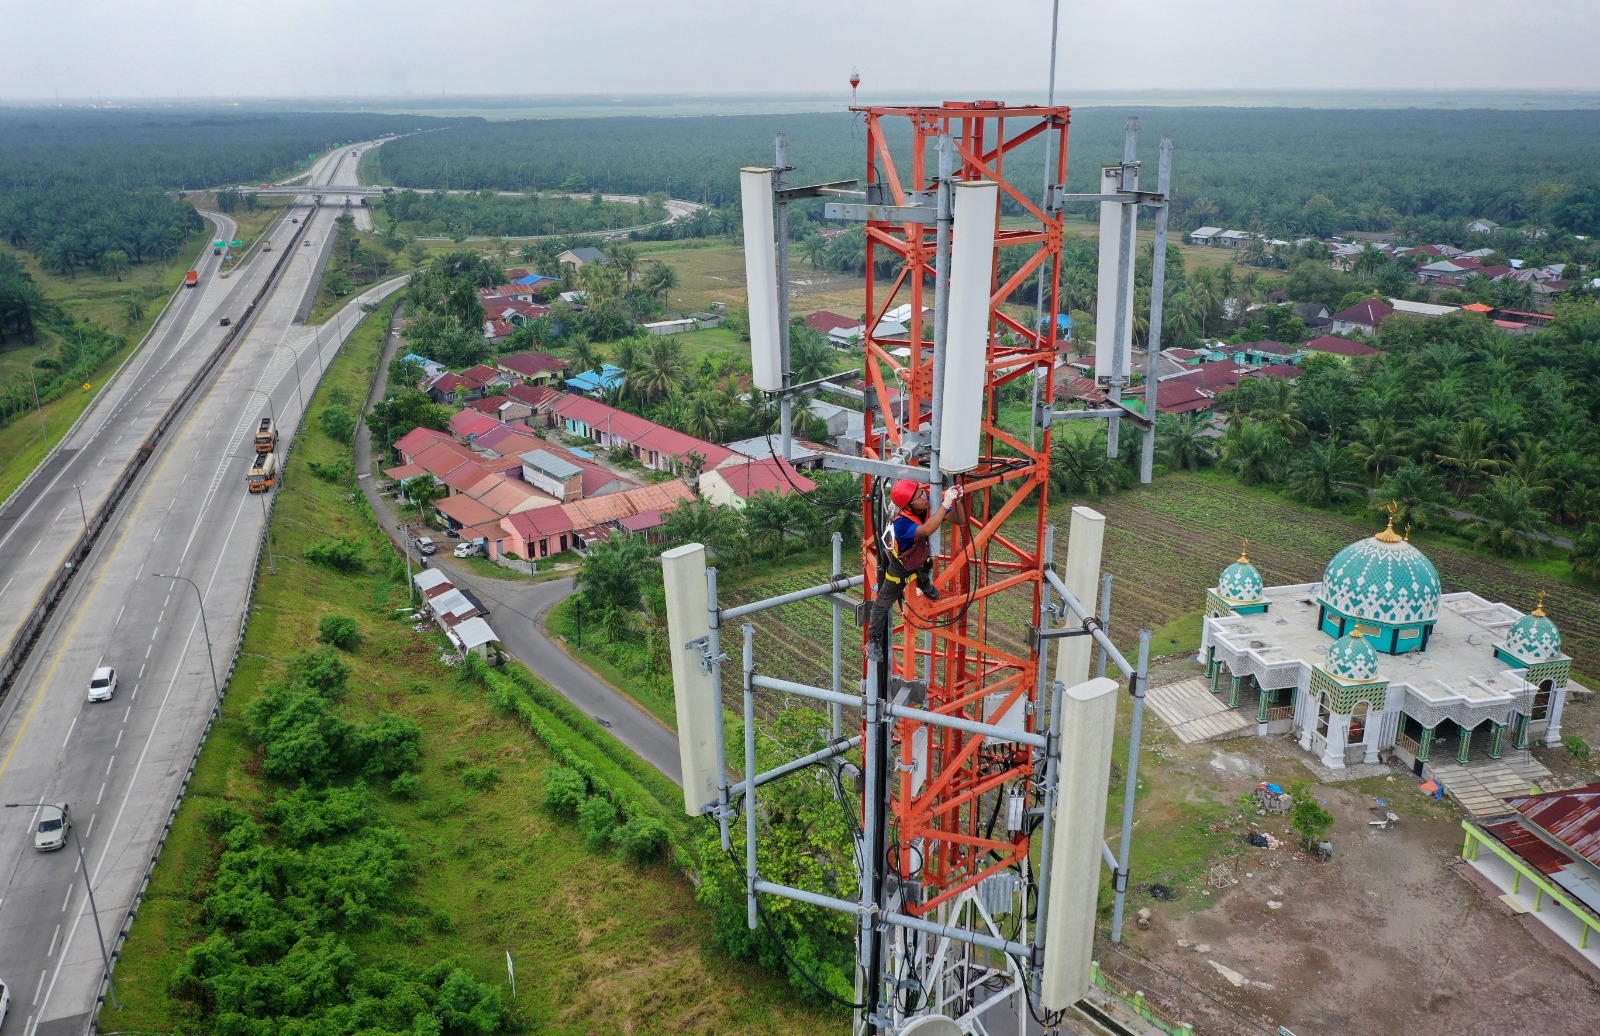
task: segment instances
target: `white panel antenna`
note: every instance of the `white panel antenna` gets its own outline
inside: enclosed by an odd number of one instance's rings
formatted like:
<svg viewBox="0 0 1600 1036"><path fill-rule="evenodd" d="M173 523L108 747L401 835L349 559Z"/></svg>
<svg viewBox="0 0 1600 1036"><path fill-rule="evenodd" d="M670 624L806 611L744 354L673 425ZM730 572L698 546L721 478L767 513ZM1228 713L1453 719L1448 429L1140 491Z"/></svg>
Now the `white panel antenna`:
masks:
<svg viewBox="0 0 1600 1036"><path fill-rule="evenodd" d="M1046 929L1048 933L1043 960L1041 999L1046 1011L1065 1010L1088 993L1106 816L1109 772L1116 717L1116 680L1097 678L1066 689L1062 700L1061 753Z"/></svg>
<svg viewBox="0 0 1600 1036"><path fill-rule="evenodd" d="M685 812L692 817L702 813L718 799L717 726L720 691L702 664L703 650L686 645L710 636L709 593L706 578L705 546L694 542L664 552L661 556L663 572Z"/></svg>
<svg viewBox="0 0 1600 1036"><path fill-rule="evenodd" d="M740 171L744 246L754 385L762 391L775 392L784 388L784 378L779 310L772 169L746 167Z"/></svg>
<svg viewBox="0 0 1600 1036"><path fill-rule="evenodd" d="M1130 270L1124 301L1125 327L1121 342L1116 342L1117 294L1118 273L1123 251L1121 220L1125 206L1117 202L1100 202L1098 281L1096 315L1096 379L1103 380L1112 378L1119 368L1123 377L1130 376L1132 361L1132 321L1135 278ZM1101 194L1116 194L1122 187L1122 165L1102 167ZM1120 368L1116 367L1116 351L1120 351ZM1137 175L1135 171L1133 188L1137 190Z"/></svg>
<svg viewBox="0 0 1600 1036"><path fill-rule="evenodd" d="M985 387L989 380L985 372L991 331L990 315L999 184L991 181L957 182L954 192L954 227L949 279L949 304L943 376L939 454L940 469L949 472L966 472L978 466Z"/></svg>

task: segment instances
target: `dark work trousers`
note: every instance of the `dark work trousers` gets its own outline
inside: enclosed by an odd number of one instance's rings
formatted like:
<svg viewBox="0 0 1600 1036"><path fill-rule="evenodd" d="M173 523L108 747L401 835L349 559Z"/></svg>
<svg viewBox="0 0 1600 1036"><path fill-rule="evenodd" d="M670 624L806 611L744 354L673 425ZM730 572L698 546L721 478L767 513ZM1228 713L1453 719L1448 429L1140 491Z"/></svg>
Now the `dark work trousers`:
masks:
<svg viewBox="0 0 1600 1036"><path fill-rule="evenodd" d="M918 580L924 591L931 585L933 560L930 556L916 572L909 572L901 566L898 559L891 557L878 582L873 604L868 636L869 652L876 645L883 644L892 610L903 601L906 590L913 580Z"/></svg>

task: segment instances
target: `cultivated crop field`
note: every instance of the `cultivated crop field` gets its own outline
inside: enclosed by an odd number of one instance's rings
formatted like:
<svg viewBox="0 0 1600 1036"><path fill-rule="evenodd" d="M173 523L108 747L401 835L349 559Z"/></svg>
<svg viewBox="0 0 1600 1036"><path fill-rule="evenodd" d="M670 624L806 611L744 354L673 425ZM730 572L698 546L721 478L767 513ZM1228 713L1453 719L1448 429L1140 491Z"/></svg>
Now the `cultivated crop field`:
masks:
<svg viewBox="0 0 1600 1036"><path fill-rule="evenodd" d="M1059 531L1056 561L1065 560L1065 534L1075 502L1091 506L1106 516L1104 568L1114 575L1112 633L1121 647L1132 649L1138 628L1161 629L1198 612L1222 569L1237 558L1242 539L1250 539L1249 554L1268 586L1318 581L1332 556L1349 543L1379 531L1378 523L1311 509L1270 493L1238 485L1223 476L1175 473L1152 484L1095 501L1054 500L1050 511ZM1545 607L1562 631L1565 647L1580 674L1600 673L1600 594L1434 536L1415 541L1439 569L1445 592L1467 591L1529 611L1542 588L1550 593ZM815 600L757 617L757 661L768 674L826 686L831 610ZM742 603L824 581L828 575L824 561L804 569L729 586L724 594L727 603ZM997 603L990 611L991 636L1018 647L1027 603L1015 596ZM846 657L851 672L859 662L859 632L847 620ZM1020 544L1033 543L1031 519L1022 517L1008 531ZM859 562L846 554L846 571L859 572ZM724 649L737 658L738 642L725 642ZM730 690L738 687L736 665Z"/></svg>

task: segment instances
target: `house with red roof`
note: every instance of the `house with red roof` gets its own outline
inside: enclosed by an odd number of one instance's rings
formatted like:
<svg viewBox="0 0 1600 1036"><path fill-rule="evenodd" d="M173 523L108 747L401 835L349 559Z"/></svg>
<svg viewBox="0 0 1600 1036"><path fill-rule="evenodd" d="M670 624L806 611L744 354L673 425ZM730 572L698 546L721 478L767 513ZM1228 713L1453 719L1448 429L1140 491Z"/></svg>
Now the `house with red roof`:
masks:
<svg viewBox="0 0 1600 1036"><path fill-rule="evenodd" d="M814 483L782 458L775 457L765 460L743 459L742 463L731 463L704 473L700 476L699 485L701 496L712 503L742 510L750 498L759 493L768 492L782 496L794 492L810 492L816 487Z"/></svg>
<svg viewBox="0 0 1600 1036"><path fill-rule="evenodd" d="M1339 355L1346 357L1361 357L1379 355L1380 351L1370 346L1352 340L1334 336L1323 336L1303 343L1301 347L1310 352Z"/></svg>
<svg viewBox="0 0 1600 1036"><path fill-rule="evenodd" d="M484 394L482 383L476 380L448 371L424 380L419 387L433 402L442 404L455 402L458 390L462 391L467 400L479 398Z"/></svg>
<svg viewBox="0 0 1600 1036"><path fill-rule="evenodd" d="M1252 371L1249 376L1268 380L1281 381L1291 381L1304 373L1303 369L1292 364L1283 363L1265 366Z"/></svg>
<svg viewBox="0 0 1600 1036"><path fill-rule="evenodd" d="M861 320L828 311L819 311L808 315L803 319L802 324L819 332L824 336L828 336L833 332L859 328L862 324Z"/></svg>
<svg viewBox="0 0 1600 1036"><path fill-rule="evenodd" d="M459 440L470 441L500 425L498 420L469 407L458 412L451 417L450 430Z"/></svg>
<svg viewBox="0 0 1600 1036"><path fill-rule="evenodd" d="M540 384L550 385L565 378L567 373L567 361L542 352L521 352L497 358L494 363L500 370L519 380Z"/></svg>
<svg viewBox="0 0 1600 1036"><path fill-rule="evenodd" d="M543 384L530 386L519 383L504 389L504 396L528 406L529 412L524 419L525 424L535 427L549 427L554 423L551 413L554 403L565 395L562 391L550 385Z"/></svg>
<svg viewBox="0 0 1600 1036"><path fill-rule="evenodd" d="M1206 390L1184 378L1175 378L1159 382L1157 386L1157 414L1181 414L1196 411L1209 410L1215 406L1215 394Z"/></svg>
<svg viewBox="0 0 1600 1036"><path fill-rule="evenodd" d="M507 386L511 383L512 379L497 368L489 365L480 363L468 368L461 372L462 376L478 381L485 390L496 390Z"/></svg>
<svg viewBox="0 0 1600 1036"><path fill-rule="evenodd" d="M494 418L501 423L525 423L532 409L527 405L505 395L494 395L470 402L467 407Z"/></svg>
<svg viewBox="0 0 1600 1036"><path fill-rule="evenodd" d="M427 446L441 441L454 442L454 438L448 432L419 427L407 433L394 443L394 448L404 463L410 464L417 453Z"/></svg>
<svg viewBox="0 0 1600 1036"><path fill-rule="evenodd" d="M1364 300L1349 308L1333 316L1333 333L1337 336L1358 333L1369 337L1375 336L1382 323L1395 312L1394 307L1382 299L1373 298Z"/></svg>

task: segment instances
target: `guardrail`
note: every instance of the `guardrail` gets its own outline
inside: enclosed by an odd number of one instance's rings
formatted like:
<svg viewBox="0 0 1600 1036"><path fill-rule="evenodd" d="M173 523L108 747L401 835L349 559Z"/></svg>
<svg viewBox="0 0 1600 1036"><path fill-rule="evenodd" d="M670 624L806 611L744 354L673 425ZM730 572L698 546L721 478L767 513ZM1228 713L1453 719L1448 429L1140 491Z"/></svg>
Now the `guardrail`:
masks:
<svg viewBox="0 0 1600 1036"><path fill-rule="evenodd" d="M153 874L191 782L210 733L220 718L221 703L219 699L202 732L164 823L162 833L150 857L138 887L112 941L110 956L114 968L153 878ZM267 511L239 627L232 654L220 683L224 699L241 657L270 531L270 524L279 496L273 492ZM289 446L279 469L279 486L283 487L289 460L297 443L299 430L304 426L306 414L301 412L291 433ZM106 981L104 975L96 994L96 1011L91 1013L87 1034L93 1036L98 1032L98 1006L104 1002ZM406 283L409 275L376 286L378 290L388 290L373 305L380 304ZM320 371L309 396L314 398L332 365L331 359Z"/></svg>

